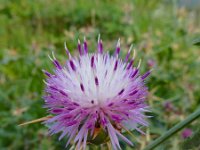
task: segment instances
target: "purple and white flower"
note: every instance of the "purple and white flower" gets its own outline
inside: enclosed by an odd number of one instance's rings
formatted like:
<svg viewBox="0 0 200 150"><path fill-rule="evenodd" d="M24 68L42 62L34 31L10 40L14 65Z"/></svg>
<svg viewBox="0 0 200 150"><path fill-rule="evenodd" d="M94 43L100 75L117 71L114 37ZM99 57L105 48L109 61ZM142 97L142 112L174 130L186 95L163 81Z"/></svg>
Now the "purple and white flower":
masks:
<svg viewBox="0 0 200 150"><path fill-rule="evenodd" d="M181 135L183 139L185 139L192 136L193 132L190 128L186 128L182 131Z"/></svg>
<svg viewBox="0 0 200 150"><path fill-rule="evenodd" d="M121 149L118 137L130 145L133 143L121 133L123 129L130 130L136 130L143 133L138 126L147 126L148 124L146 120L147 117L144 113L148 111L148 107L145 103L148 91L144 81L146 77L150 74L150 70L141 76L139 69L140 63L135 67L133 65L135 58L129 58L131 54L132 46L130 48L124 60L119 58L120 48L120 39L117 44L115 52L113 56L108 53L103 51L103 44L99 36L97 48L97 52L93 53L88 53L88 46L85 38L82 46L79 40L78 45L78 50L80 55L77 57L72 57L68 49L65 44L66 53L67 53L69 59L67 60L65 65L61 65L54 56L50 58L55 66L54 73L50 73L44 70L44 73L47 75L45 93L44 100L45 98L45 106L53 117L45 122L49 128L50 134L55 134L61 132L59 140L66 136L68 137L68 141L66 147L72 140L77 149L86 149L87 140L95 137L97 129L100 129L107 134L111 142L113 149Z"/></svg>

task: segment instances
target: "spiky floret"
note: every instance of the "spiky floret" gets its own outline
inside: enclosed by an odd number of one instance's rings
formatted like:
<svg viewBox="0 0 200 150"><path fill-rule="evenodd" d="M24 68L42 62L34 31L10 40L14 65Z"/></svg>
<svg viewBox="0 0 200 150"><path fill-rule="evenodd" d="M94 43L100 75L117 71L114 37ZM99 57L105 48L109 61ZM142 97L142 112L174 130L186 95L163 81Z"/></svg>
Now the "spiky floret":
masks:
<svg viewBox="0 0 200 150"><path fill-rule="evenodd" d="M46 93L44 97L45 101L45 106L53 117L44 123L48 124L51 135L62 132L59 138L60 141L66 135L68 138L67 146L72 140L76 145L76 149L85 149L88 138L94 136L97 128L101 128L109 136L113 149L121 149L119 143L118 137L119 137L132 146L132 144L126 137L122 135L121 130L124 129L136 130L142 133L142 132L138 127L138 125L147 126L147 122L145 120L144 112L148 110L145 101L148 92L143 80L150 74L150 71L141 76L139 70L140 62L137 67L133 67L135 56L129 60L132 46L130 48L124 60L119 58L120 46L120 40L118 41L114 55L112 56L107 53L103 52L103 47L102 40L98 39L97 52L89 54L86 39L84 38L83 47L79 41L78 43L78 50L80 55L77 57L72 57L65 44L66 51L69 58L63 67L56 59L53 53L53 58L50 57L56 68L53 74L46 71L43 72L49 77L45 80L46 86L45 91Z"/></svg>

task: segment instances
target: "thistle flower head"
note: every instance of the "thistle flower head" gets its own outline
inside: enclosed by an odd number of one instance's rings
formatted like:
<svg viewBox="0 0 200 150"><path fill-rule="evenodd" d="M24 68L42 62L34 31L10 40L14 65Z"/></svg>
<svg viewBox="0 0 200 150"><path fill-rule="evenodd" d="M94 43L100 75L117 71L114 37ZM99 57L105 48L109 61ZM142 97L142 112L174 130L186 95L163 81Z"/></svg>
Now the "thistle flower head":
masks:
<svg viewBox="0 0 200 150"><path fill-rule="evenodd" d="M181 135L183 139L185 139L189 137L193 134L192 130L190 128L186 128L182 131Z"/></svg>
<svg viewBox="0 0 200 150"><path fill-rule="evenodd" d="M110 55L103 51L103 45L101 39L98 38L97 53L88 53L88 46L85 38L82 46L79 40L78 45L78 50L80 55L77 57L72 57L65 44L66 51L69 58L63 66L58 62L54 55L50 58L55 66L54 74L44 71L48 78L45 81L46 86L44 100L45 98L45 106L53 117L44 123L49 125L49 130L51 134L61 133L59 140L66 136L68 137L68 141L66 147L72 140L75 144L77 149L85 149L87 141L91 139L94 140L100 133L100 131L105 133L110 139L113 149L121 149L120 147L118 138L120 138L127 143L131 145L133 144L122 134L122 129L131 130L135 129L143 134L138 125L147 126L144 113L147 109L147 105L144 103L148 92L144 82L145 78L150 74L150 70L143 75L140 75L139 67L140 63L135 67L133 66L135 54L130 60L132 45L123 61L120 57L119 59L120 47L120 40L118 41L114 55Z"/></svg>

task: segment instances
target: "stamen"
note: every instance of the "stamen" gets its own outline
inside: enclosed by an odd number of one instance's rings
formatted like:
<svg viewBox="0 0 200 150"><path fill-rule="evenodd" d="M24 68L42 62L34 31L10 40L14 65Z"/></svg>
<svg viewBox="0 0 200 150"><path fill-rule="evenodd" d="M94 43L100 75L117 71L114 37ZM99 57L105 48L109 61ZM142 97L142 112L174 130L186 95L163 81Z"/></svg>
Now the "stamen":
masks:
<svg viewBox="0 0 200 150"><path fill-rule="evenodd" d="M114 68L114 71L116 71L118 64L118 60L116 60Z"/></svg>
<svg viewBox="0 0 200 150"><path fill-rule="evenodd" d="M115 56L118 56L120 51L120 37L117 43L115 54Z"/></svg>
<svg viewBox="0 0 200 150"><path fill-rule="evenodd" d="M136 50L134 48L133 53L133 59L135 59L136 55Z"/></svg>
<svg viewBox="0 0 200 150"><path fill-rule="evenodd" d="M107 106L111 107L114 103L112 102Z"/></svg>
<svg viewBox="0 0 200 150"><path fill-rule="evenodd" d="M67 47L67 46L65 41L64 46L65 50L69 58L70 59L71 59L71 55Z"/></svg>
<svg viewBox="0 0 200 150"><path fill-rule="evenodd" d="M134 61L134 59L131 59L131 60L128 65L127 68L128 71L131 67Z"/></svg>
<svg viewBox="0 0 200 150"><path fill-rule="evenodd" d="M125 63L127 63L130 56L131 50L132 52L133 45L133 43L130 47L128 52L125 58Z"/></svg>
<svg viewBox="0 0 200 150"><path fill-rule="evenodd" d="M137 68L139 69L141 64L141 60L142 61L140 58Z"/></svg>
<svg viewBox="0 0 200 150"><path fill-rule="evenodd" d="M72 70L76 71L76 68L72 60L70 60L70 65L72 69Z"/></svg>
<svg viewBox="0 0 200 150"><path fill-rule="evenodd" d="M59 91L56 87L52 86L49 86L50 89L54 90Z"/></svg>
<svg viewBox="0 0 200 150"><path fill-rule="evenodd" d="M98 78L96 76L95 79L95 83L97 87L99 84Z"/></svg>
<svg viewBox="0 0 200 150"><path fill-rule="evenodd" d="M48 55L49 59L53 62L54 61L48 53Z"/></svg>
<svg viewBox="0 0 200 150"><path fill-rule="evenodd" d="M101 38L100 40L100 35L99 33L98 40L98 48L97 48L99 53L102 54L103 52L103 46Z"/></svg>
<svg viewBox="0 0 200 150"><path fill-rule="evenodd" d="M91 103L94 104L94 100L91 100Z"/></svg>
<svg viewBox="0 0 200 150"><path fill-rule="evenodd" d="M60 93L65 96L68 97L68 96L64 91L60 90L59 91Z"/></svg>
<svg viewBox="0 0 200 150"><path fill-rule="evenodd" d="M74 101L73 105L77 106L81 106L75 102Z"/></svg>
<svg viewBox="0 0 200 150"><path fill-rule="evenodd" d="M124 89L123 89L117 94L120 95L124 92Z"/></svg>
<svg viewBox="0 0 200 150"><path fill-rule="evenodd" d="M43 81L48 87L50 84L44 80Z"/></svg>
<svg viewBox="0 0 200 150"><path fill-rule="evenodd" d="M52 55L54 60L56 60L54 53L54 51L52 51Z"/></svg>
<svg viewBox="0 0 200 150"><path fill-rule="evenodd" d="M142 80L143 80L150 75L150 74L152 70L147 71L142 77L141 76Z"/></svg>
<svg viewBox="0 0 200 150"><path fill-rule="evenodd" d="M82 92L84 92L84 87L82 83L80 85Z"/></svg>
<svg viewBox="0 0 200 150"><path fill-rule="evenodd" d="M57 67L58 69L62 69L62 67L58 61L56 60L53 61L53 62L56 68Z"/></svg>
<svg viewBox="0 0 200 150"><path fill-rule="evenodd" d="M132 79L136 74L137 74L139 70L137 68L131 76Z"/></svg>
<svg viewBox="0 0 200 150"><path fill-rule="evenodd" d="M91 59L91 66L93 69L94 65L94 56L92 56Z"/></svg>
<svg viewBox="0 0 200 150"><path fill-rule="evenodd" d="M78 50L80 55L82 55L82 50L80 40L78 38Z"/></svg>
<svg viewBox="0 0 200 150"><path fill-rule="evenodd" d="M138 91L139 90L135 90L128 95L131 96L137 93Z"/></svg>
<svg viewBox="0 0 200 150"><path fill-rule="evenodd" d="M86 37L84 37L84 42L83 46L84 50L84 54L87 54L88 53L88 49L87 44Z"/></svg>
<svg viewBox="0 0 200 150"><path fill-rule="evenodd" d="M52 51L53 60L50 56L51 55L48 55L49 59L53 62L54 66L59 69L62 69L62 67L56 59L54 55L54 52Z"/></svg>
<svg viewBox="0 0 200 150"><path fill-rule="evenodd" d="M76 120L69 122L65 125L70 126L77 124L78 121Z"/></svg>
<svg viewBox="0 0 200 150"><path fill-rule="evenodd" d="M52 109L51 112L51 113L58 114L63 112L63 109L59 108L54 108L56 109Z"/></svg>
<svg viewBox="0 0 200 150"><path fill-rule="evenodd" d="M42 70L44 74L48 76L49 77L53 76L48 72L46 70Z"/></svg>

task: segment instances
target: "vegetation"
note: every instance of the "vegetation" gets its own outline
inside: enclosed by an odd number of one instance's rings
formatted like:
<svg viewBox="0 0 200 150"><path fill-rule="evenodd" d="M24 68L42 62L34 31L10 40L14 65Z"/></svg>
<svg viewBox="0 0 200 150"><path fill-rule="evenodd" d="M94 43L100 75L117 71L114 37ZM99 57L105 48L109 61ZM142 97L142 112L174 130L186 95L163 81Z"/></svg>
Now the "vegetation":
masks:
<svg viewBox="0 0 200 150"><path fill-rule="evenodd" d="M96 49L97 37L100 32L106 49L112 52L118 38L120 38L123 49L121 55L124 56L127 51L129 46L133 43L137 52L137 60L142 57L142 70L144 71L153 67L154 71L149 79L148 84L150 91L148 101L151 107L152 112L148 114L154 117L149 119L150 124L149 128L143 129L147 135L141 135L134 131L135 138L127 134L135 144L135 149L144 149L149 142L164 134L169 129L179 122L183 120L191 113L200 108L200 53L198 44L194 45L192 44L200 35L200 8L195 7L189 9L180 7L176 1L138 0L133 1L129 0L103 0L99 1L87 0L68 1L62 0L39 0L35 1L31 0L1 0L0 11L0 149L37 149L46 150L63 149L67 140L58 141L56 136L48 136L47 128L42 124L38 123L21 127L16 126L21 123L43 117L47 114L42 107L43 103L42 95L44 86L42 69L52 70L53 66L47 56L53 50L59 60L65 63L66 57L63 44L66 40L69 48L75 56L77 52L76 45L78 39L83 40L84 34L87 38L91 53ZM172 149L176 150L184 147L184 140L179 132L177 134L160 145L157 150ZM199 135L200 120L198 119L188 126L192 130L194 134ZM196 142L192 148L197 149L200 147L200 142ZM123 149L132 149L121 142ZM191 143L195 140L195 136L186 143Z"/></svg>

